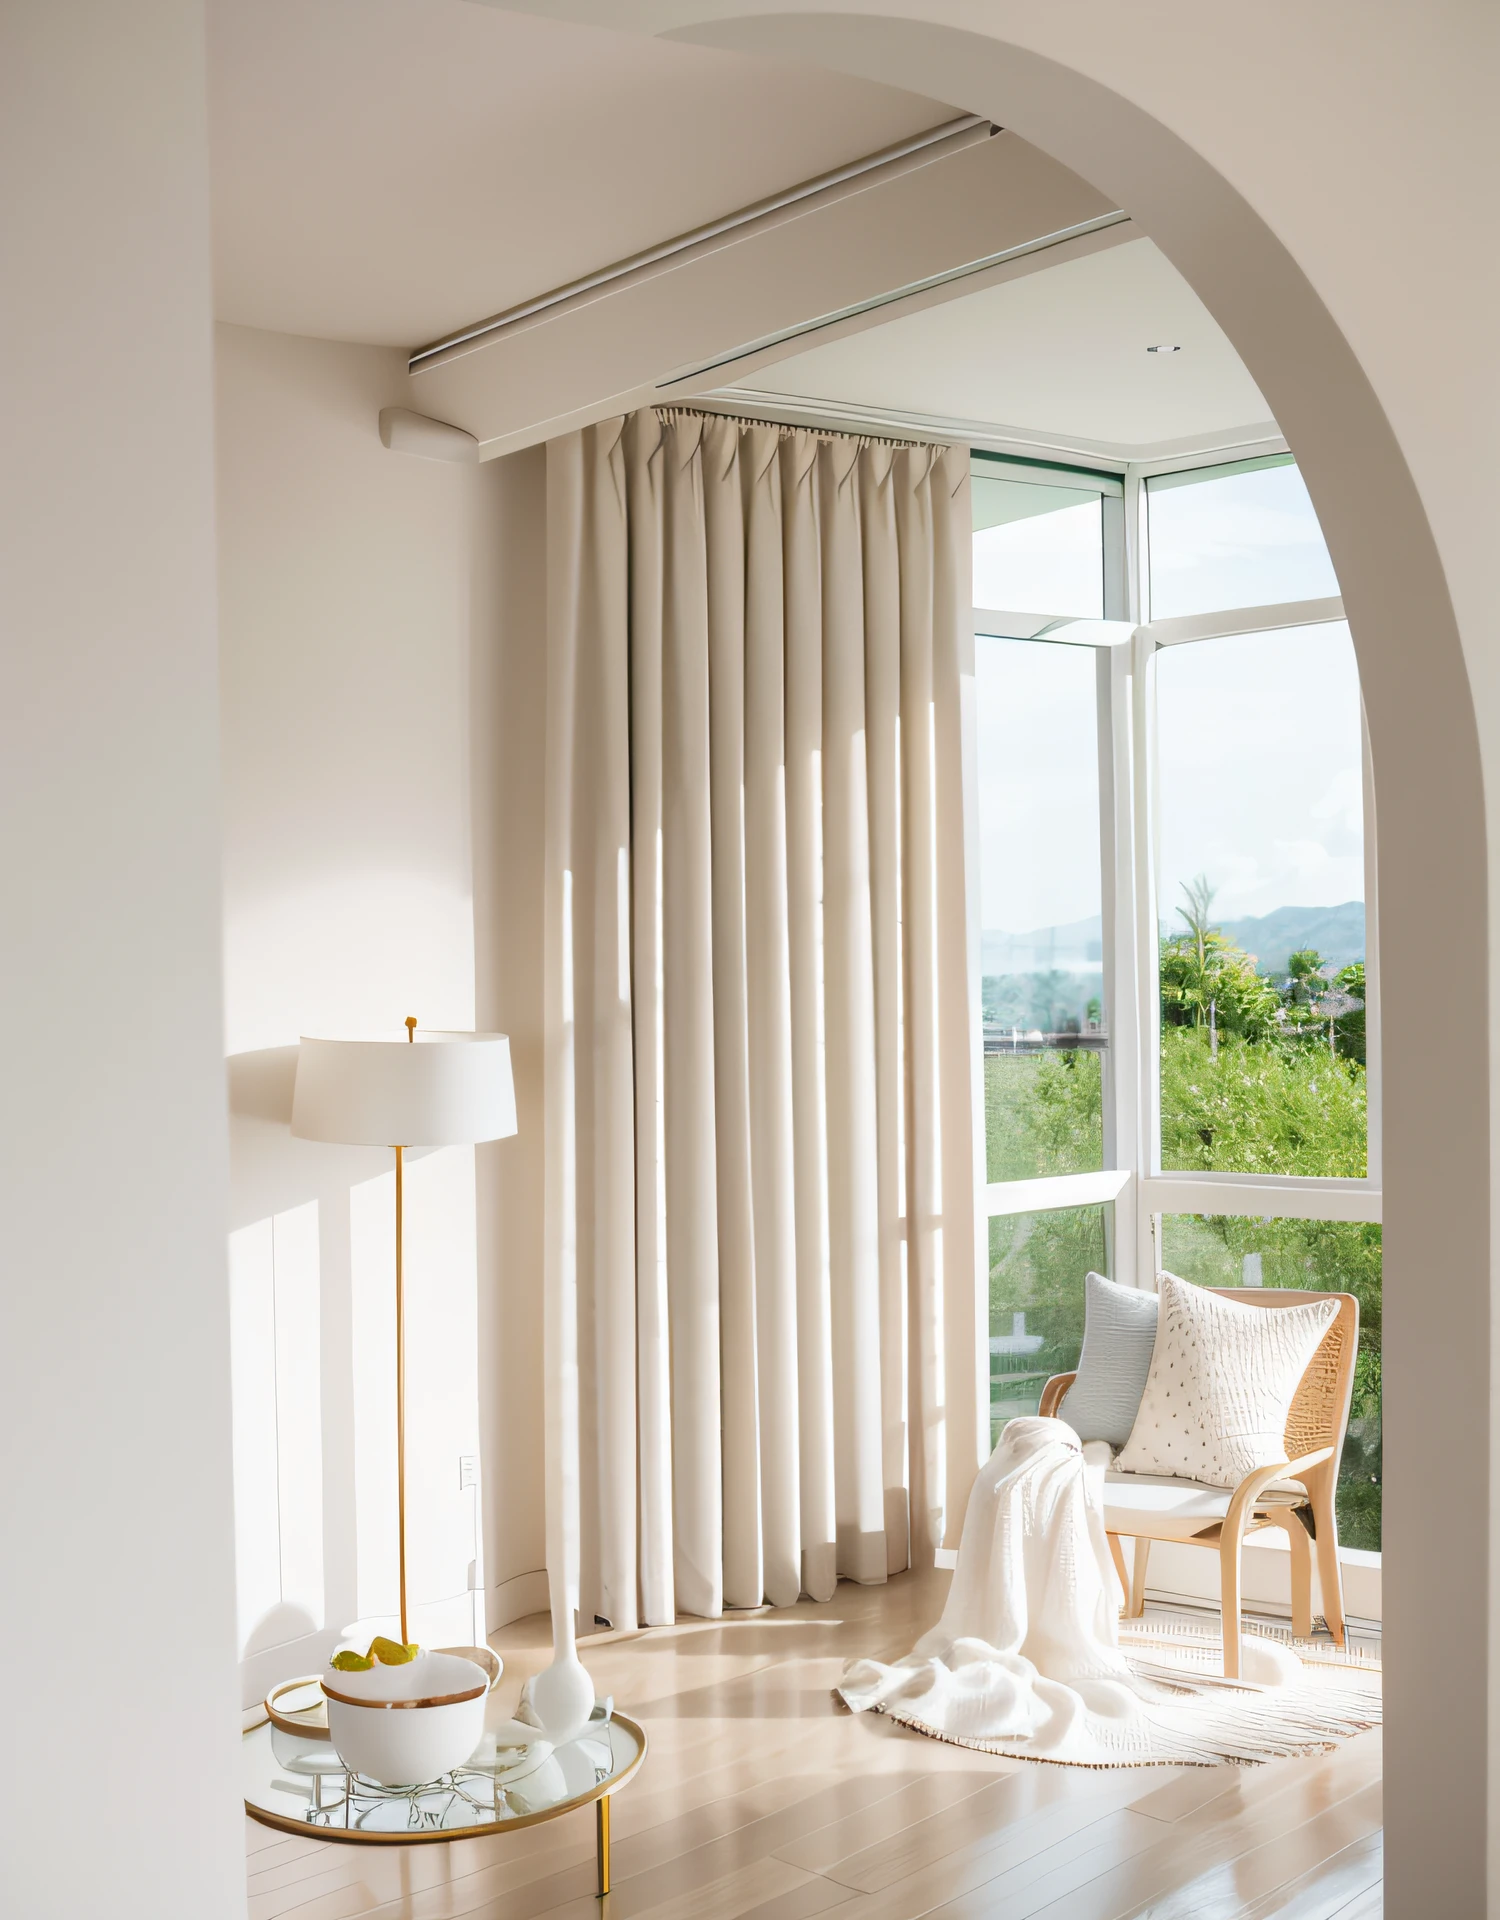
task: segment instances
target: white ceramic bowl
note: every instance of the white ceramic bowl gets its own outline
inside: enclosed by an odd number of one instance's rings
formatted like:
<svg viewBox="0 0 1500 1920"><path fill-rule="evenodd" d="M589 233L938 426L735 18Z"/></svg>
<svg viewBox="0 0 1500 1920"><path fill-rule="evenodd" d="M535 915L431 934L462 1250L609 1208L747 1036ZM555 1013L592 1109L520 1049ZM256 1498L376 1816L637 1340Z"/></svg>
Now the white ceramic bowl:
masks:
<svg viewBox="0 0 1500 1920"><path fill-rule="evenodd" d="M330 1736L340 1758L349 1769L383 1786L410 1786L432 1781L462 1765L474 1752L482 1736L489 1677L475 1662L449 1654L423 1652L407 1664L352 1672L331 1669L322 1675Z"/></svg>

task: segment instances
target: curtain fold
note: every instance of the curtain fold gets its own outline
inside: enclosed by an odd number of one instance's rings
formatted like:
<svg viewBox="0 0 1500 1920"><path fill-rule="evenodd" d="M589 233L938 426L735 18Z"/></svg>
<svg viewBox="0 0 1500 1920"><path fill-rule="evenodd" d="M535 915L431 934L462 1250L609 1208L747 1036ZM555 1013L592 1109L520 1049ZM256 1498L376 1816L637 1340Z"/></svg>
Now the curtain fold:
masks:
<svg viewBox="0 0 1500 1920"><path fill-rule="evenodd" d="M581 1613L623 1627L831 1593L840 1575L868 1582L930 1557L967 1493L987 1436L978 1100L960 734L973 657L968 629L968 459L961 448L896 447L705 416L645 412L566 436L548 446L547 1173L549 1571Z"/></svg>

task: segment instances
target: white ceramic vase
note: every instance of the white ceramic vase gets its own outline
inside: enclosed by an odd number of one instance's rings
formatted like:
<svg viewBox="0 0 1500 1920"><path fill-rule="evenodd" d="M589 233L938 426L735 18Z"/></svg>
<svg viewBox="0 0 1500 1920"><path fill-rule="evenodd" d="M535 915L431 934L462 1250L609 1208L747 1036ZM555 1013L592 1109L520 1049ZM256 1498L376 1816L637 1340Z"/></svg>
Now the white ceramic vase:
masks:
<svg viewBox="0 0 1500 1920"><path fill-rule="evenodd" d="M538 1722L550 1742L555 1746L563 1744L581 1732L591 1716L595 1702L593 1682L572 1649L565 1655L559 1655L549 1667L535 1677L531 1685L530 1700Z"/></svg>
<svg viewBox="0 0 1500 1920"><path fill-rule="evenodd" d="M589 1722L596 1700L593 1682L577 1656L570 1608L553 1607L554 1659L550 1666L534 1677L529 1686L530 1705L540 1726L555 1748L576 1737Z"/></svg>
<svg viewBox="0 0 1500 1920"><path fill-rule="evenodd" d="M466 1763L481 1742L490 1677L475 1662L453 1655L425 1651L408 1663L354 1672L329 1669L322 1676L331 1741L341 1760L351 1771L386 1787L423 1785Z"/></svg>

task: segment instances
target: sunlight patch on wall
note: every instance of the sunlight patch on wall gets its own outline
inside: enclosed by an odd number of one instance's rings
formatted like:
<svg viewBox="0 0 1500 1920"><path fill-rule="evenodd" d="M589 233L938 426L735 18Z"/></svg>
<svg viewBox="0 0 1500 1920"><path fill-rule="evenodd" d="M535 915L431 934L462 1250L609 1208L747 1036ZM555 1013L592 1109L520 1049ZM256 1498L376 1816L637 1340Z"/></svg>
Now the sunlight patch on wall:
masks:
<svg viewBox="0 0 1500 1920"><path fill-rule="evenodd" d="M311 1202L237 1230L229 1236L233 1433L238 1635L241 1657L293 1640L324 1626L324 1594L320 1357L320 1277L317 1202Z"/></svg>

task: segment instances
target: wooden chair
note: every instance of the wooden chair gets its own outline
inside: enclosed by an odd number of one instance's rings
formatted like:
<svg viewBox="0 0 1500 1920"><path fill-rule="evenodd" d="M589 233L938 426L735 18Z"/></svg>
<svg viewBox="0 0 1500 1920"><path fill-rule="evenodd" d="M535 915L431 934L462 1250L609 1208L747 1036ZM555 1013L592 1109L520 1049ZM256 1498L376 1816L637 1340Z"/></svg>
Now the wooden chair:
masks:
<svg viewBox="0 0 1500 1920"><path fill-rule="evenodd" d="M1255 1471L1233 1491L1183 1479L1105 1471L1105 1522L1130 1617L1140 1617L1144 1608L1147 1561L1153 1539L1215 1548L1219 1551L1225 1676L1239 1677L1242 1553L1244 1535L1269 1525L1282 1527L1290 1542L1293 1633L1302 1639L1312 1634L1311 1565L1316 1546L1324 1618L1336 1643L1346 1642L1335 1501L1336 1482L1350 1408L1358 1334L1358 1302L1353 1295L1295 1290L1212 1288L1223 1297L1266 1309L1292 1306L1323 1298L1339 1301L1339 1312L1308 1365L1292 1404L1285 1434L1286 1459ZM1042 1417L1055 1416L1077 1374L1066 1372L1047 1381L1038 1409ZM1126 1578L1121 1536L1135 1539L1133 1576ZM1311 1517L1312 1538L1302 1516Z"/></svg>

